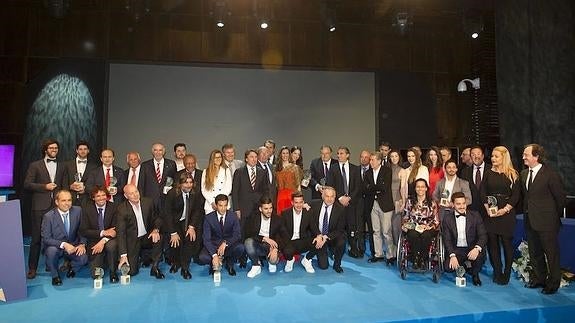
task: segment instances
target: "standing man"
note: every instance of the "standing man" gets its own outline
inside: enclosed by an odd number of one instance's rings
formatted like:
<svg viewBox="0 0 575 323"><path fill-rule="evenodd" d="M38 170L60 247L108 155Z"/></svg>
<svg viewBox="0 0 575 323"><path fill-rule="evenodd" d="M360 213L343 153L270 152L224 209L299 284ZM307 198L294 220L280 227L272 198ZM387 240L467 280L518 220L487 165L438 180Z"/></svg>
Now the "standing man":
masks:
<svg viewBox="0 0 575 323"><path fill-rule="evenodd" d="M274 205L277 205L277 184L273 166L269 161L271 148L269 148L262 146L257 149L257 165L256 165L259 169L263 170L266 175L268 182L268 196L272 198Z"/></svg>
<svg viewBox="0 0 575 323"><path fill-rule="evenodd" d="M444 166L447 161L451 160L452 156L452 152L450 148L446 146L442 146L439 150L443 161L444 161Z"/></svg>
<svg viewBox="0 0 575 323"><path fill-rule="evenodd" d="M105 187L108 192L108 201L117 203L123 201L123 188L125 184L125 175L123 169L114 165L114 151L110 148L102 150L100 159L102 163L102 166L91 170L86 181L86 191L91 192L95 186L100 186ZM114 178L116 182L114 185Z"/></svg>
<svg viewBox="0 0 575 323"><path fill-rule="evenodd" d="M275 164L276 160L275 159L276 145L274 141L270 139L269 139L264 142L264 146L268 151L268 155L267 161L272 167L272 171L274 166L275 168Z"/></svg>
<svg viewBox="0 0 575 323"><path fill-rule="evenodd" d="M185 168L183 160L186 154L186 145L183 143L176 143L174 146L174 153L176 166L176 170L179 171Z"/></svg>
<svg viewBox="0 0 575 323"><path fill-rule="evenodd" d="M184 164L185 168L181 170L176 174L176 178L180 178L181 174L185 173L194 180L194 186L193 191L201 192L201 187L202 170L196 168L197 164L196 163L196 156L193 154L187 154L184 158Z"/></svg>
<svg viewBox="0 0 575 323"><path fill-rule="evenodd" d="M462 177L464 170L472 166L473 163L471 157L471 148L469 147L464 147L464 148L461 153L460 157L461 163L459 164L458 171L458 177Z"/></svg>
<svg viewBox="0 0 575 323"><path fill-rule="evenodd" d="M59 143L53 139L47 139L42 144L43 159L38 160L30 163L25 176L23 188L31 192L31 240L28 264L29 269L27 275L28 280L36 277L41 245L41 234L43 217L53 206L53 199L57 189L61 189L62 185L64 172L63 167L56 159L59 149Z"/></svg>
<svg viewBox="0 0 575 323"><path fill-rule="evenodd" d="M358 212L361 212L362 220L360 224L360 229L367 228L367 238L369 242L370 254L372 258L375 256L375 251L373 235L373 228L371 216L371 208L366 206L366 196L365 191L366 190L362 189L362 197L360 201L360 205L358 207ZM365 180L366 182L365 174L370 168L370 158L371 154L368 150L363 150L360 154L360 164L361 176L362 182L365 188ZM365 251L365 243L364 239L359 241L359 253L364 255Z"/></svg>
<svg viewBox="0 0 575 323"><path fill-rule="evenodd" d="M42 223L42 242L45 248L46 262L52 277L52 285L57 286L63 285L58 270L58 265L59 259L63 257L70 261L71 266L66 275L69 278L73 278L78 270L87 263L88 259L86 255L86 239L79 234L79 230L82 213L81 208L77 206L72 206L72 196L70 192L66 190L62 190L55 194L55 200L56 208L46 213Z"/></svg>
<svg viewBox="0 0 575 323"><path fill-rule="evenodd" d="M382 165L388 167L390 167L391 164L388 156L391 150L391 144L388 142L383 141L380 145L379 148L379 152L381 153L382 159Z"/></svg>
<svg viewBox="0 0 575 323"><path fill-rule="evenodd" d="M168 176L174 181L176 174L176 163L170 159L164 158L166 150L164 145L160 143L154 143L152 146L152 154L153 158L142 163L142 167L146 167L149 173L154 175L155 179L155 185L150 185L150 187L146 187L146 192L143 193L144 196L149 197L153 199L156 210L161 210L161 205L165 196L164 191Z"/></svg>
<svg viewBox="0 0 575 323"><path fill-rule="evenodd" d="M281 231L283 236L280 243L280 248L286 260L284 271L289 272L293 271L294 259L294 255L308 252L315 247L312 243L311 230L312 212L304 208L304 197L302 192L297 191L292 194L292 203L293 207L283 211L281 215L283 222L283 226ZM314 273L315 271L312 265L311 261L306 261L302 257L302 264L308 273Z"/></svg>
<svg viewBox="0 0 575 323"><path fill-rule="evenodd" d="M129 167L125 171L125 177L124 182L127 184L131 184L137 187L139 192L147 192L146 186L147 187L151 185L156 185L155 176L149 172L147 168L143 168L141 164L141 160L140 156L138 152L133 151L128 153L126 159Z"/></svg>
<svg viewBox="0 0 575 323"><path fill-rule="evenodd" d="M520 177L521 189L525 217L524 222L528 241L530 258L534 273L526 287L531 288L543 287L542 294L554 294L560 286L561 277L560 262L560 256L558 238L561 222L560 218L566 203L566 195L561 177L551 168L546 164L545 153L542 146L535 144L530 144L524 147L523 160L528 169L523 170Z"/></svg>
<svg viewBox="0 0 575 323"><path fill-rule="evenodd" d="M90 172L98 166L95 163L88 160L88 156L90 151L88 142L82 140L77 143L76 148L76 157L72 160L64 162L64 181L63 185L68 189L69 188L72 194L73 201L73 205L81 206L85 203L89 202L90 199L89 194L85 189L85 184Z"/></svg>
<svg viewBox="0 0 575 323"><path fill-rule="evenodd" d="M310 166L311 177L310 182L310 187L312 191L312 199L321 199L322 191L322 187L326 185L328 181L329 171L332 166L333 165L337 164L337 160L331 157L332 152L332 148L327 145L323 145L320 149L320 157L312 160Z"/></svg>
<svg viewBox="0 0 575 323"><path fill-rule="evenodd" d="M246 162L240 161L242 160L235 159L235 149L234 145L230 143L227 143L222 146L222 152L224 156L224 161L230 170L232 175L232 177L236 170L244 166Z"/></svg>
<svg viewBox="0 0 575 323"><path fill-rule="evenodd" d="M453 206L450 204L452 194L456 192L463 192L468 206L472 203L472 195L467 181L458 177L457 174L457 166L455 160L447 160L444 165L445 171L445 177L439 181L436 185L434 192L432 192L432 197L435 202L443 208L449 208ZM443 212L441 212L439 216L443 216Z"/></svg>
<svg viewBox="0 0 575 323"><path fill-rule="evenodd" d="M482 199L480 194L483 176L486 169L491 169L491 165L486 164L484 161L484 156L483 149L479 146L475 146L470 149L471 154L472 166L465 169L462 173L461 177L469 183L472 199L469 209L479 212L483 218L487 218L487 211L482 202Z"/></svg>

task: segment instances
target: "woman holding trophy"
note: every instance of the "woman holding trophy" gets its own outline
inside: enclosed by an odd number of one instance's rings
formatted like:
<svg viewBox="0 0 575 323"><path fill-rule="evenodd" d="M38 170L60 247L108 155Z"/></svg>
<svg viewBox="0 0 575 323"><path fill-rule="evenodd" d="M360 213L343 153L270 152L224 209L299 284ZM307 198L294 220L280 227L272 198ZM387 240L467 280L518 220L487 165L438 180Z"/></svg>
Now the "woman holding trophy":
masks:
<svg viewBox="0 0 575 323"><path fill-rule="evenodd" d="M278 193L277 197L276 214L281 214L282 211L292 206L291 201L291 195L293 192L302 190L300 186L303 175L302 169L292 161L292 153L289 147L284 146L280 149L278 158L276 158L276 167L275 167L277 183ZM294 156L301 160L301 150L297 149L300 153Z"/></svg>
<svg viewBox="0 0 575 323"><path fill-rule="evenodd" d="M488 217L484 221L485 227L488 234L488 245L489 257L493 270L493 281L498 284L503 285L508 284L510 277L513 258L513 235L516 221L514 209L519 199L520 190L518 180L518 172L514 169L509 152L504 146L498 146L493 149L491 158L492 166L491 170L485 170L481 188L481 198L487 210ZM503 246L505 261L503 269L501 254L501 246Z"/></svg>

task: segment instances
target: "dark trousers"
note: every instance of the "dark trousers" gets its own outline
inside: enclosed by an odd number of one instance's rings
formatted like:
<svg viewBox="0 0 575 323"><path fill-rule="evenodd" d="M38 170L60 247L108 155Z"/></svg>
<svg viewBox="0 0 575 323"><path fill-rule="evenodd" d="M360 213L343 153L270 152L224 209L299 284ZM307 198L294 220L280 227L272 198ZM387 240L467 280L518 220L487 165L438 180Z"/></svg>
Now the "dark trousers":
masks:
<svg viewBox="0 0 575 323"><path fill-rule="evenodd" d="M194 256L194 250L195 252L196 257L200 249L198 247L202 238L201 233L196 230L196 241L190 241L190 236L185 236L187 231L186 220L178 222L177 231L180 238L180 243L178 247L174 248L170 247L171 258L174 264L184 269L189 269L190 264L192 256Z"/></svg>
<svg viewBox="0 0 575 323"><path fill-rule="evenodd" d="M471 265L470 271L472 275L476 275L480 272L482 268L486 258L484 249L482 251L474 261L470 261ZM460 265L460 266L464 266L464 262L468 261L467 254L475 247L474 246L470 247L456 247L454 252ZM449 255L446 255L445 264L446 271L450 272L455 271L449 268Z"/></svg>
<svg viewBox="0 0 575 323"><path fill-rule="evenodd" d="M488 233L488 245L489 259L492 266L495 277L503 275L509 277L513 260L513 237L509 237L492 233ZM503 265L501 255L501 247L503 246L504 255L505 259L504 268Z"/></svg>
<svg viewBox="0 0 575 323"><path fill-rule="evenodd" d="M360 238L358 235L359 243L359 251L361 254L365 253L366 248L365 247L365 238L367 234L370 251L370 256L375 256L375 249L374 245L373 232L374 232L372 223L371 214L371 210L366 210L363 202L358 212L361 211L362 216L360 225L359 230L363 232L363 237ZM367 228L367 232L365 231Z"/></svg>
<svg viewBox="0 0 575 323"><path fill-rule="evenodd" d="M345 241L344 237L338 237L334 239L329 240L323 245L321 249L316 249L314 245L312 247L306 256L306 258L311 259L317 255L318 263L318 267L321 269L327 269L329 264L328 261L328 248L333 252L334 256L334 260L333 267L341 267L341 260L344 252L345 246Z"/></svg>
<svg viewBox="0 0 575 323"><path fill-rule="evenodd" d="M344 208L344 212L346 221L346 230L351 251L352 252L359 255L360 249L365 249L364 245L365 233L365 228L363 218L362 210L359 210L357 204L351 204Z"/></svg>
<svg viewBox="0 0 575 323"><path fill-rule="evenodd" d="M416 255L419 255L424 260L428 259L429 252L429 247L433 239L437 235L437 231L433 230L427 230L420 233L413 229L407 230L407 239L411 245L410 252L411 259L413 260Z"/></svg>
<svg viewBox="0 0 575 323"><path fill-rule="evenodd" d="M60 258L64 257L65 259L69 260L73 270L77 271L88 262L88 258L86 254L79 256L74 254L70 255L65 252L64 250L54 246L48 246L45 250L46 259L46 263L48 267L53 278L59 276L58 270L59 266L58 266Z"/></svg>
<svg viewBox="0 0 575 323"><path fill-rule="evenodd" d="M239 258L241 256L245 253L245 246L241 243L236 243L238 244L231 245L225 248L224 255L224 265L231 267ZM212 256L206 248L204 247L200 253L199 258L200 263L206 265L211 265L212 261Z"/></svg>
<svg viewBox="0 0 575 323"><path fill-rule="evenodd" d="M282 253L286 260L290 261L293 260L294 255L299 254L306 252L309 252L312 248L315 249L315 248L312 244L312 238L301 238L303 239L290 240L285 243L284 246L280 246Z"/></svg>
<svg viewBox="0 0 575 323"><path fill-rule="evenodd" d="M535 276L533 279L534 282L544 283L547 288L558 289L560 285L561 277L558 236L558 230L546 231L538 231L531 228L527 214L524 221L528 243L530 260L534 270Z"/></svg>
<svg viewBox="0 0 575 323"><path fill-rule="evenodd" d="M91 248L99 241L91 241L87 244L87 248L86 252L90 263L91 271L93 274L95 268L107 268L111 271L115 272L117 263L118 255L118 244L116 239L111 239L105 244L104 249L100 253L93 255Z"/></svg>
<svg viewBox="0 0 575 323"><path fill-rule="evenodd" d="M150 259L153 266L157 266L161 255L162 249L161 240L155 243L152 242L151 238L148 239L149 233L146 234L138 238L136 244L135 252L132 254L128 254L128 259L130 266L130 275L136 275L139 271L140 262L148 262Z"/></svg>
<svg viewBox="0 0 575 323"><path fill-rule="evenodd" d="M41 251L41 228L44 214L46 214L51 208L44 210L33 210L31 213L31 239L29 255L28 261L28 265L29 269L37 269L40 255Z"/></svg>

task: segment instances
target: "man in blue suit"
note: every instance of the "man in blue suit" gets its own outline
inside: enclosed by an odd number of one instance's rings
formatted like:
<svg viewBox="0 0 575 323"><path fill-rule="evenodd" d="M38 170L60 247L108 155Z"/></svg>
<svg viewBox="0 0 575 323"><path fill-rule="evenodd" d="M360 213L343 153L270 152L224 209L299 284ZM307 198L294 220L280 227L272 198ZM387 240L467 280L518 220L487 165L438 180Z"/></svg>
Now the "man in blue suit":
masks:
<svg viewBox="0 0 575 323"><path fill-rule="evenodd" d="M203 239L204 247L199 256L200 263L205 264L211 264L210 274L213 273L213 269L222 266L221 259L222 258L226 268L231 276L235 276L236 272L234 268L234 264L237 260L245 251L244 245L241 242L241 233L239 220L234 212L227 209L228 201L228 195L220 194L215 197L216 210L206 215L203 226Z"/></svg>
<svg viewBox="0 0 575 323"><path fill-rule="evenodd" d="M63 257L70 261L71 267L68 271L66 277L71 278L75 276L75 272L88 262L85 245L87 240L80 236L78 231L80 226L81 218L81 208L77 206L72 206L72 196L69 190L61 190L56 194L55 199L56 208L46 213L43 218L41 234L43 244L45 248L46 262L52 276L52 285L57 286L63 285L58 272L58 261Z"/></svg>

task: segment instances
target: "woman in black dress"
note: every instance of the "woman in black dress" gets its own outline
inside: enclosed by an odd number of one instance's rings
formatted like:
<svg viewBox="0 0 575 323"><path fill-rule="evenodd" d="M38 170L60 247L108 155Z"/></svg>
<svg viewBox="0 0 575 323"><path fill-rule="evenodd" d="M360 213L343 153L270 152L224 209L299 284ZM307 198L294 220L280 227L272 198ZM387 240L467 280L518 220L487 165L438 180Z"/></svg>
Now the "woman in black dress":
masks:
<svg viewBox="0 0 575 323"><path fill-rule="evenodd" d="M508 284L510 277L513 258L513 235L516 221L515 214L515 207L519 199L519 190L518 173L513 167L509 152L504 146L498 146L493 149L491 160L492 164L491 170L486 170L484 176L481 187L481 192L482 200L486 207L488 216L484 221L485 226L488 234L488 245L489 257L493 270L493 281L498 284L503 285ZM501 246L503 246L505 260L503 269L501 254Z"/></svg>

